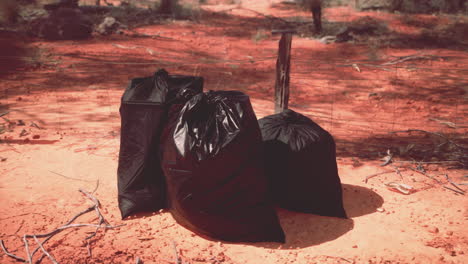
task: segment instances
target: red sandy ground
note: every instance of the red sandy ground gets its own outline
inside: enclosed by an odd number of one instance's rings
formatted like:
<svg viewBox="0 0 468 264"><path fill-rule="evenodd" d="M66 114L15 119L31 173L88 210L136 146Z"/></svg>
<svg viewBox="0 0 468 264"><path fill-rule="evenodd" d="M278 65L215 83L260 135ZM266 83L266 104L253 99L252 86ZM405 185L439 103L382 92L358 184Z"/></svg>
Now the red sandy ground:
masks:
<svg viewBox="0 0 468 264"><path fill-rule="evenodd" d="M93 229L68 230L58 235L46 244L46 248L62 263L134 263L137 257L148 263L175 263L174 242L183 261L190 263L273 263L468 263L467 197L442 187L450 186L442 175L448 173L453 182L463 182L467 171L449 168L454 164L446 163L424 165L429 174L434 175L441 183L410 170L401 168L402 177L395 173L384 174L364 182L366 176L393 168L379 166L387 148L436 139L417 133L388 134L395 130L418 129L443 133L457 140L466 136L466 77L467 53L458 50L425 48L423 53L440 56L436 59L407 62L391 66L389 71L361 65L359 72L349 65L355 63L383 63L397 56L412 55L422 50L405 48L383 48L348 43L325 45L313 39L297 37L293 40L291 86L291 108L306 114L332 133L337 141L339 171L343 183L345 207L351 219L346 220L296 213L278 209L278 214L287 238L287 243L234 244L206 240L177 225L168 212L143 215L122 221L117 206L116 171L118 157L120 120L118 110L120 97L129 79L149 75L160 66L173 73L205 76L205 89L223 89L240 90L249 94L258 117L273 113L272 101L278 37L269 35L270 20L247 11L233 10L224 14L205 12L199 22L183 21L137 28L137 32L161 36L152 38L136 38L125 35L95 38L84 41L34 41L31 45L39 49L43 66L36 68L26 67L2 76L0 91L0 112L12 111L6 116L12 123L22 119L27 126L14 126L1 136L0 153L0 236L10 251L24 257L25 253L21 238L23 234L37 234L51 231L88 206L90 202L78 192L79 187L91 191L99 180L96 196L100 199L104 216L113 225L126 224L118 229L101 231L92 240L90 257L84 239ZM324 13L325 20L343 22L365 15L386 21L395 30L404 33L415 33L420 29L400 23L399 15L375 12L358 13L350 8L327 8ZM264 13L284 17L299 16L309 19L309 14L280 5L270 7L267 1L243 1L245 7ZM388 189L384 184L392 181L412 185L416 190L407 196ZM432 23L443 23L447 18L420 16ZM255 42L253 35L265 28L266 37ZM0 264L16 262L0 253ZM90 214L77 222L90 223L96 219ZM227 5L205 7L219 10L233 8ZM444 120L457 124L454 128L436 120ZM31 134L20 137L23 128ZM32 121L42 128L30 127Z"/></svg>

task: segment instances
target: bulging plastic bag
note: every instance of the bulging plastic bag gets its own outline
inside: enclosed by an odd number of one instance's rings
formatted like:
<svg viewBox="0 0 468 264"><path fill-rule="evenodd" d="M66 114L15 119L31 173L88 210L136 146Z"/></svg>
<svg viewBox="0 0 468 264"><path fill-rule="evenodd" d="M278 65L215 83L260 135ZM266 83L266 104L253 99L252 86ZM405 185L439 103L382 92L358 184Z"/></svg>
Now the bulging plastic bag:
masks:
<svg viewBox="0 0 468 264"><path fill-rule="evenodd" d="M170 75L164 70L160 70L150 77L132 79L122 97L120 109L121 119L121 137L118 170L118 200L122 218L141 211L156 211L166 207L165 183L159 159L159 142L161 133L167 121L167 112L170 104L184 102L196 93L201 93L203 88L203 78L191 76Z"/></svg>
<svg viewBox="0 0 468 264"><path fill-rule="evenodd" d="M341 184L337 168L335 143L333 137L326 131L307 117L288 109L278 114L268 116L259 120L265 151L265 160L267 176L269 180L272 199L280 206L290 210L321 215L347 218L343 205Z"/></svg>
<svg viewBox="0 0 468 264"><path fill-rule="evenodd" d="M162 163L167 185L168 199L168 206L174 218L179 224L200 235L215 239L234 242L256 242L265 241L284 242L284 234L279 224L277 216L268 199L267 186L264 170L261 136L257 120L248 96L240 92L232 91L209 91L211 92L196 95L184 105L173 105L169 113L170 119L161 137Z"/></svg>

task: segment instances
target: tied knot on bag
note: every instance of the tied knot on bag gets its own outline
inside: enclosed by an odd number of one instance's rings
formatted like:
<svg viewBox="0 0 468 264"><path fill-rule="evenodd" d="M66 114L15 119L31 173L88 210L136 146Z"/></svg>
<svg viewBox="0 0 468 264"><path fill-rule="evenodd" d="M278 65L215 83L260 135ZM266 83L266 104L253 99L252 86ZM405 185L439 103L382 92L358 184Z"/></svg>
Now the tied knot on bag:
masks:
<svg viewBox="0 0 468 264"><path fill-rule="evenodd" d="M199 161L204 160L219 153L219 151L232 142L241 131L241 126L243 115L241 103L238 96L246 96L241 93L237 93L220 91L210 91L203 94L198 94L192 97L184 106L179 115L173 137L178 151L184 157L189 150L195 153Z"/></svg>
<svg viewBox="0 0 468 264"><path fill-rule="evenodd" d="M325 137L331 138L330 134L324 130L318 125L308 118L290 109L287 109L279 114L279 118L266 117L261 124L265 131L277 131L273 134L262 134L264 140L277 140L291 147L291 150L297 152L302 150L308 146L319 144L327 144L333 141L332 139L324 140Z"/></svg>

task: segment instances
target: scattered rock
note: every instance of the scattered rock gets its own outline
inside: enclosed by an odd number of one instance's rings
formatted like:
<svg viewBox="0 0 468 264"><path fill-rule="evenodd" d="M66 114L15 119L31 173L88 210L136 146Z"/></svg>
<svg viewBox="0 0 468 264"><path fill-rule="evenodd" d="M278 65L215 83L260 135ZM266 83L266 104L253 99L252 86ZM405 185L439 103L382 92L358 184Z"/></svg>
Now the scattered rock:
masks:
<svg viewBox="0 0 468 264"><path fill-rule="evenodd" d="M29 132L27 130L23 129L20 133L19 136L21 137L29 135Z"/></svg>
<svg viewBox="0 0 468 264"><path fill-rule="evenodd" d="M39 139L40 137L40 135L33 135L33 139Z"/></svg>
<svg viewBox="0 0 468 264"><path fill-rule="evenodd" d="M33 122L31 122L30 127L34 127L38 129L43 129L35 123Z"/></svg>
<svg viewBox="0 0 468 264"><path fill-rule="evenodd" d="M17 125L20 126L25 126L26 125L23 120L18 120Z"/></svg>
<svg viewBox="0 0 468 264"><path fill-rule="evenodd" d="M431 227L427 230L431 233L435 233L434 234L439 232L439 229L436 227Z"/></svg>
<svg viewBox="0 0 468 264"><path fill-rule="evenodd" d="M352 248L358 248L358 246L357 245L353 245Z"/></svg>
<svg viewBox="0 0 468 264"><path fill-rule="evenodd" d="M453 231L448 231L447 230L446 235L451 236L453 235Z"/></svg>

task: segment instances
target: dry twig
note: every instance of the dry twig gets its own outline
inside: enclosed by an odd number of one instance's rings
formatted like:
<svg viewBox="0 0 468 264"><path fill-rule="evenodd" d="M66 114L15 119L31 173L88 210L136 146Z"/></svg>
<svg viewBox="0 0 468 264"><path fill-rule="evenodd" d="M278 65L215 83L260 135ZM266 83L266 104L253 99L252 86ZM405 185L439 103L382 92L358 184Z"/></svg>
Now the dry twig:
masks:
<svg viewBox="0 0 468 264"><path fill-rule="evenodd" d="M49 259L55 264L59 264L58 263L50 254L50 253L47 252L43 246L43 245L38 239L36 236L33 236L34 239L41 249L46 256L50 258Z"/></svg>
<svg viewBox="0 0 468 264"><path fill-rule="evenodd" d="M10 257L19 261L24 262L28 262L25 259L10 253L5 246L3 240L0 240L0 245L5 254Z"/></svg>
<svg viewBox="0 0 468 264"><path fill-rule="evenodd" d="M90 200L93 202L93 206L91 206L75 215L64 225L59 227L52 231L48 233L42 234L25 234L23 237L27 259L25 259L10 253L6 248L3 241L0 239L0 244L5 254L10 257L20 261L32 264L33 257L38 250L42 250L43 254L38 261L39 263L45 255L50 258L53 263L57 263L53 257L46 251L43 245L54 236L64 230L72 228L89 227L94 227L96 228L95 232L86 238L86 242L95 236L100 228L108 229L112 229L117 228L124 225L112 226L106 221L99 208L100 204L99 200L90 193L82 189L78 190L83 194ZM98 224L73 224L74 221L79 217L91 211L95 211L99 219ZM28 238L33 238L38 243L38 247L37 247L31 252L29 248ZM38 238L45 238L41 243ZM100 182L98 180L97 184Z"/></svg>
<svg viewBox="0 0 468 264"><path fill-rule="evenodd" d="M401 172L398 167L397 167L393 165L391 165L394 169L397 174L399 175L402 180L403 178L403 174L402 176Z"/></svg>
<svg viewBox="0 0 468 264"><path fill-rule="evenodd" d="M54 171L49 170L49 172L53 173L54 174L62 177L67 179L79 181L88 182L94 182L94 180L88 180L82 179L71 177L58 173Z"/></svg>
<svg viewBox="0 0 468 264"><path fill-rule="evenodd" d="M179 256L175 241L172 241L174 251L175 255L175 264L182 264L182 261L180 257Z"/></svg>
<svg viewBox="0 0 468 264"><path fill-rule="evenodd" d="M370 175L365 178L364 182L367 183L369 179L373 178L380 175L395 172L392 170L388 170L386 171L377 173Z"/></svg>
<svg viewBox="0 0 468 264"><path fill-rule="evenodd" d="M8 112L0 113L0 117L2 117L10 113L10 111L6 111Z"/></svg>
<svg viewBox="0 0 468 264"><path fill-rule="evenodd" d="M407 61L411 60L424 59L428 59L435 58L435 56L427 55L423 55L415 54L417 55L412 55L400 57L394 60L381 64L382 65L393 65L401 63Z"/></svg>
<svg viewBox="0 0 468 264"><path fill-rule="evenodd" d="M449 187L445 186L442 186L445 188L459 194L464 195L465 193Z"/></svg>
<svg viewBox="0 0 468 264"><path fill-rule="evenodd" d="M345 261L349 263L353 263L355 262L342 257L338 257L334 256L325 255L325 257L330 258L339 259Z"/></svg>
<svg viewBox="0 0 468 264"><path fill-rule="evenodd" d="M409 169L410 169L427 177L435 181L440 184L442 184L442 182L434 177L434 176L429 175L425 172L421 170L415 168L409 167Z"/></svg>
<svg viewBox="0 0 468 264"><path fill-rule="evenodd" d="M448 175L449 174L446 174L444 175L448 182L454 187L460 191L464 194L465 192L466 191L457 186L457 184L452 181L451 180Z"/></svg>

